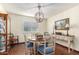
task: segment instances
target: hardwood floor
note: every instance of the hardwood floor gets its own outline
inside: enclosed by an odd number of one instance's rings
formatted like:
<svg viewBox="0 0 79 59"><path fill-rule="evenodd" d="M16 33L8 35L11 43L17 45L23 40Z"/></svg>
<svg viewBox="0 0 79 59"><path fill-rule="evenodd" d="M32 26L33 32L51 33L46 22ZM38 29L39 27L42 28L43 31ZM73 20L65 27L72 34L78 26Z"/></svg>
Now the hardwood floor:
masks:
<svg viewBox="0 0 79 59"><path fill-rule="evenodd" d="M8 53L8 55L25 55L25 49L24 44L19 44L17 45L11 49L10 50Z"/></svg>
<svg viewBox="0 0 79 59"><path fill-rule="evenodd" d="M62 46L58 44L56 44L56 50L55 55L79 55L79 52L75 51L76 50L71 50L71 52L69 54L67 48Z"/></svg>
<svg viewBox="0 0 79 59"><path fill-rule="evenodd" d="M10 50L8 54L9 55L25 55L25 49L24 44L19 44L17 45ZM55 55L79 55L79 52L73 51L72 50L70 54L67 52L67 48L64 47L60 45L56 44L56 50Z"/></svg>

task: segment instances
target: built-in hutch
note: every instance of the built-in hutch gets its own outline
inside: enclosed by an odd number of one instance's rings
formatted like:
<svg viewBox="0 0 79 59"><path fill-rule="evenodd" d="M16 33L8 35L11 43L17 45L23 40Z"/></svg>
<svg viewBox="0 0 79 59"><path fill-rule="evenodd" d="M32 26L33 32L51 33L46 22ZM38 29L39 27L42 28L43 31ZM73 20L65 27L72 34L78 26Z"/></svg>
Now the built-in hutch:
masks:
<svg viewBox="0 0 79 59"><path fill-rule="evenodd" d="M6 14L0 13L0 54L2 54L7 53L8 45L8 30L7 27L8 29L7 24L8 26L7 18L8 14Z"/></svg>

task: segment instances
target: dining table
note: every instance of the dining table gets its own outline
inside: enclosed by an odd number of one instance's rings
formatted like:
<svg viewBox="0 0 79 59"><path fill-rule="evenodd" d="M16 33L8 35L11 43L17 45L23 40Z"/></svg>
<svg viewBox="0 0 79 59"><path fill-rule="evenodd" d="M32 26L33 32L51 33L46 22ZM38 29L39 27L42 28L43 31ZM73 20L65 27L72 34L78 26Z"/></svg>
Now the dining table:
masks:
<svg viewBox="0 0 79 59"><path fill-rule="evenodd" d="M33 52L35 56L36 54L36 46L38 46L40 44L45 42L44 38L43 40L32 39L30 40L33 44Z"/></svg>

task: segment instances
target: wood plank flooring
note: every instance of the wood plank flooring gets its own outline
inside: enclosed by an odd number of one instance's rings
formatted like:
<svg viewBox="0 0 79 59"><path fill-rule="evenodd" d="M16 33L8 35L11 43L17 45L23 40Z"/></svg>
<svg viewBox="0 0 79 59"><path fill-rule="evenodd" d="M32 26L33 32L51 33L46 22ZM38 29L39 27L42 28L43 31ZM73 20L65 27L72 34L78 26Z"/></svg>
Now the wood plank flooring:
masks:
<svg viewBox="0 0 79 59"><path fill-rule="evenodd" d="M8 54L9 55L25 55L25 49L24 44L19 44L17 45L10 50ZM56 50L55 55L79 55L79 52L73 51L72 50L70 54L67 52L67 48L64 47L60 45L56 44Z"/></svg>

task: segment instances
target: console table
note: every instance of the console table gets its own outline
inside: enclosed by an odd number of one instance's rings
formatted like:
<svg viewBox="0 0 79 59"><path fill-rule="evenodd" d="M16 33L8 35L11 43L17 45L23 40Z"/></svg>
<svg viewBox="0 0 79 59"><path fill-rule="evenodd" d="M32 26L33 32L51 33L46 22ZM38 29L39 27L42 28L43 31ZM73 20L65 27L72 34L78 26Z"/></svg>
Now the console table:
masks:
<svg viewBox="0 0 79 59"><path fill-rule="evenodd" d="M52 37L57 40L61 40L63 43L63 41L67 42L68 46L68 53L70 53L71 43L73 43L73 41L75 37L74 35L68 35L70 36L65 35L61 35L53 34Z"/></svg>

